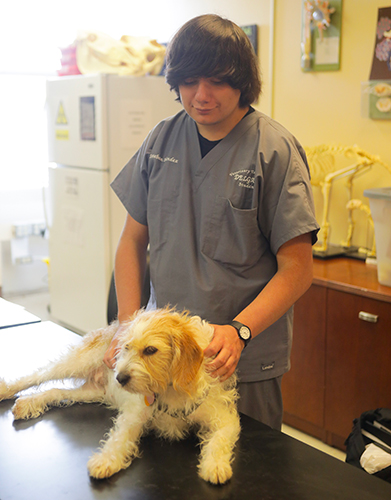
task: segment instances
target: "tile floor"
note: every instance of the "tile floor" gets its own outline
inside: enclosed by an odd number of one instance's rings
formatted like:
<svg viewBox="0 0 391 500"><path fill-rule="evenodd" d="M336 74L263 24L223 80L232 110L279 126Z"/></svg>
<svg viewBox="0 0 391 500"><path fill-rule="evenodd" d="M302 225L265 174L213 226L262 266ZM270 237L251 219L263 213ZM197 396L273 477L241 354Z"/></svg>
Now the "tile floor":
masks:
<svg viewBox="0 0 391 500"><path fill-rule="evenodd" d="M34 293L23 295L6 296L2 298L23 306L25 309L39 317L43 320L49 320L56 322L51 316L49 311L50 303L50 297L49 292L42 292L38 293ZM340 460L344 461L346 456L345 453L335 448L331 447L320 441L314 438L288 426L284 425L281 431L336 458Z"/></svg>

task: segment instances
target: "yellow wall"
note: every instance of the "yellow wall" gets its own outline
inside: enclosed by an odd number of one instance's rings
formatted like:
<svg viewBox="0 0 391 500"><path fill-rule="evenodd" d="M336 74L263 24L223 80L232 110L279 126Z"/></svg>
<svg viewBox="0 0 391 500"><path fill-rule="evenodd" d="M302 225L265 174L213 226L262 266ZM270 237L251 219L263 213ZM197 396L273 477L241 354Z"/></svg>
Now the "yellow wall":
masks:
<svg viewBox="0 0 391 500"><path fill-rule="evenodd" d="M361 116L361 83L369 79L375 40L378 8L388 3L383 0L343 0L342 29L341 69L337 71L303 73L300 66L302 0L275 0L274 75L272 113L273 117L291 131L304 146L311 147L320 144L340 145L351 146L355 144L372 154L378 155L391 167L391 120L376 121ZM339 180L333 189L330 221L332 226L331 243L337 244L345 237L347 228L346 195L343 180ZM354 196L368 204L368 199L362 196L365 188L391 185L391 176L383 167L375 166L370 173L364 176L354 184ZM357 223L352 244L366 245L370 237L366 219L362 212L354 212ZM318 189L314 187L314 192L318 219L320 219L322 207L322 198Z"/></svg>

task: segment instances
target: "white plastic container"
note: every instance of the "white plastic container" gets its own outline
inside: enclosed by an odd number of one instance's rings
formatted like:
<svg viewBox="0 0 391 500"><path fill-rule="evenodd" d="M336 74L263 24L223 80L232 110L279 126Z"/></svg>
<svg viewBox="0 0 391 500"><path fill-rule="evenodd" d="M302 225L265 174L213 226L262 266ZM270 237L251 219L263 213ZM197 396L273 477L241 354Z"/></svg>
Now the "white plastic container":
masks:
<svg viewBox="0 0 391 500"><path fill-rule="evenodd" d="M374 223L377 259L377 270L379 283L391 287L391 187L386 187L382 188L376 188L365 190L364 195L369 198L371 212Z"/></svg>

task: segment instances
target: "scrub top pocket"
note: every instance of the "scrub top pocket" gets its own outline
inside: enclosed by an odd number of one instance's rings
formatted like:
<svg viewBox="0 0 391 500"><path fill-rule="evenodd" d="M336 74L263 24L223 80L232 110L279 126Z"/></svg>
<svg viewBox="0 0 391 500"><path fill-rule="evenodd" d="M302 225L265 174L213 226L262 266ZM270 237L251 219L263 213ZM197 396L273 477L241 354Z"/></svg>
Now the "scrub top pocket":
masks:
<svg viewBox="0 0 391 500"><path fill-rule="evenodd" d="M213 215L208 225L208 229L205 233L202 248L202 252L207 256L222 263L238 267L250 267L258 261L262 254L267 243L264 238L259 229L257 219L257 208L243 210L234 207L228 198L217 197L214 204Z"/></svg>

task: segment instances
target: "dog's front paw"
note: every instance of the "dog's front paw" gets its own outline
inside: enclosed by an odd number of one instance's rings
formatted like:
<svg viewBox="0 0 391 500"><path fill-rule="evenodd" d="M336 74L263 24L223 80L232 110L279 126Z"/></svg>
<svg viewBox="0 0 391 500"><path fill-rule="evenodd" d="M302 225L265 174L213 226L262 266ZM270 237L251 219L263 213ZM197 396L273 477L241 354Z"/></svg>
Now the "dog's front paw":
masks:
<svg viewBox="0 0 391 500"><path fill-rule="evenodd" d="M88 460L87 466L90 476L96 479L102 479L111 477L111 476L130 465L131 460L126 461L126 463L123 463L119 460L113 460L113 457L109 457L103 453L96 453Z"/></svg>
<svg viewBox="0 0 391 500"><path fill-rule="evenodd" d="M211 483L216 484L223 484L227 482L232 476L232 468L230 464L226 461L205 461L199 464L199 474L202 479Z"/></svg>
<svg viewBox="0 0 391 500"><path fill-rule="evenodd" d="M32 397L19 397L16 401L12 409L12 412L16 420L21 419L27 419L36 418L43 414L47 409L41 406L41 405L36 403Z"/></svg>

